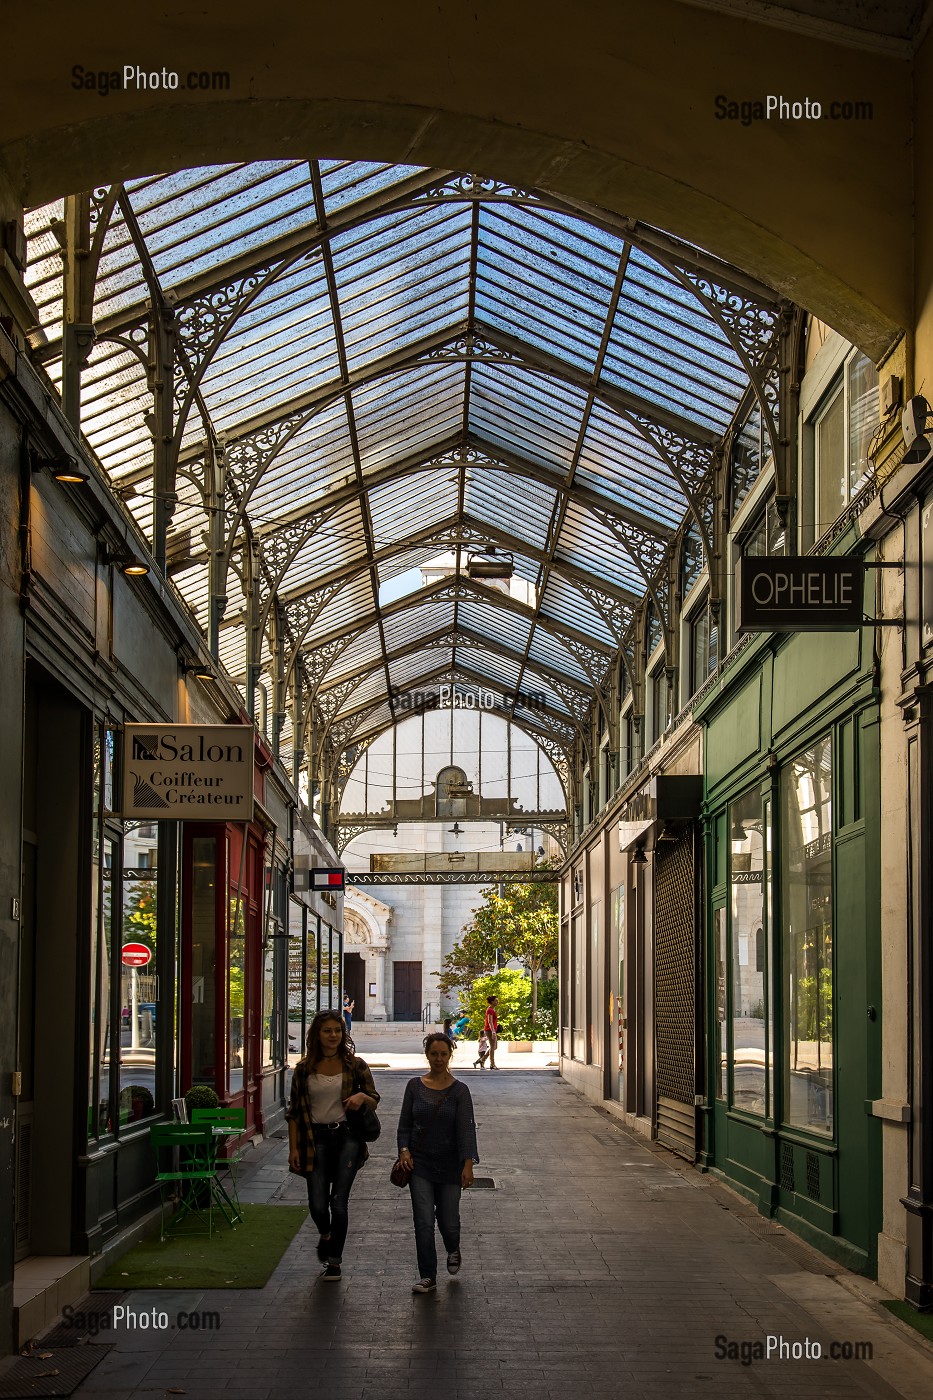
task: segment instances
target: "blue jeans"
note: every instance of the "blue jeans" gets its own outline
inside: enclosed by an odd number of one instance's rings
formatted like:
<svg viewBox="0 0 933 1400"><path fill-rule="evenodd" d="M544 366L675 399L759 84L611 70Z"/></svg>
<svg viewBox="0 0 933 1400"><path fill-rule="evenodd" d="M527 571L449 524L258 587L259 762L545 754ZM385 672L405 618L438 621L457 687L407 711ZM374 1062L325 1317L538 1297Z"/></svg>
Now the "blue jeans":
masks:
<svg viewBox="0 0 933 1400"><path fill-rule="evenodd" d="M412 1174L409 1185L411 1196L419 1274L421 1278L437 1279L437 1257L435 1239L435 1219L448 1254L460 1248L460 1224L459 1205L461 1193L461 1184L436 1183Z"/></svg>
<svg viewBox="0 0 933 1400"><path fill-rule="evenodd" d="M340 1263L348 1229L348 1200L356 1173L361 1163L364 1144L351 1136L346 1128L332 1133L315 1134L314 1143L315 1147L314 1168L306 1178L310 1214L321 1235L330 1235L329 1262Z"/></svg>

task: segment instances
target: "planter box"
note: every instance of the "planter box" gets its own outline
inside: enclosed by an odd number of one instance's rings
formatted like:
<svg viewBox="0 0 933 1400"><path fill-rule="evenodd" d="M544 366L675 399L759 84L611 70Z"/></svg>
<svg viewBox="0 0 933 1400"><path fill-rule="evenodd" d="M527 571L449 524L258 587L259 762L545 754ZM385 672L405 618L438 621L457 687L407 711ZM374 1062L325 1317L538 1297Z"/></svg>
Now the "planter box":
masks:
<svg viewBox="0 0 933 1400"><path fill-rule="evenodd" d="M533 1049L533 1041L509 1041L507 1045L508 1052L515 1053L531 1053Z"/></svg>

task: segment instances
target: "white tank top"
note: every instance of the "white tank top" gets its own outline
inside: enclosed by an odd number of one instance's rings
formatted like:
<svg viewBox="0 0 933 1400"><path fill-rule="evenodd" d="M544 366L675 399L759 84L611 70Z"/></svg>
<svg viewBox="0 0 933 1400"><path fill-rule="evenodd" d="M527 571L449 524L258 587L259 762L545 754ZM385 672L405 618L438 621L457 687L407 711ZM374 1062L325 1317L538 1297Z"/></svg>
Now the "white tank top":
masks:
<svg viewBox="0 0 933 1400"><path fill-rule="evenodd" d="M345 1113L342 1100L343 1074L323 1075L315 1072L308 1075L307 1082L312 1114L312 1121L316 1124L327 1124L345 1120Z"/></svg>

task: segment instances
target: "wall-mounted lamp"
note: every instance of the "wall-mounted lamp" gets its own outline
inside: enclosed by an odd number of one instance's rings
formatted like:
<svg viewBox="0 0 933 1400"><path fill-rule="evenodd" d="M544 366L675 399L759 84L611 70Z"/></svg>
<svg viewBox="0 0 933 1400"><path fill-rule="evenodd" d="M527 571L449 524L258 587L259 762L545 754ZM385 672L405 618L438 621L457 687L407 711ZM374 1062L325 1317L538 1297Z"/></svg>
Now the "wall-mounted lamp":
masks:
<svg viewBox="0 0 933 1400"><path fill-rule="evenodd" d="M636 846L632 852L630 858L631 864L642 865L647 864L647 858L643 846Z"/></svg>
<svg viewBox="0 0 933 1400"><path fill-rule="evenodd" d="M149 574L149 565L137 556L130 552L128 548L124 549L111 547L105 547L102 553L102 563L109 565L116 565L127 577L141 577Z"/></svg>
<svg viewBox="0 0 933 1400"><path fill-rule="evenodd" d="M185 675L191 675L202 681L209 681L215 679L215 671L211 665L197 659L182 659L180 664Z"/></svg>
<svg viewBox="0 0 933 1400"><path fill-rule="evenodd" d="M48 470L55 480L67 484L86 484L89 480L89 473L81 467L76 458L66 455L49 458L43 458L37 457L33 459L33 470Z"/></svg>

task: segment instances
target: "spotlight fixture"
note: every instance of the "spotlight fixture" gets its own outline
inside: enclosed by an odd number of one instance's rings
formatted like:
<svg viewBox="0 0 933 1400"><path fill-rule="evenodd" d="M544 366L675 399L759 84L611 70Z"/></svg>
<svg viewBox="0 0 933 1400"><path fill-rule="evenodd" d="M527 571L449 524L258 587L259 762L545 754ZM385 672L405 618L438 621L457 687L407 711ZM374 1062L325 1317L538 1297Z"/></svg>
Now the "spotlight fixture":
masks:
<svg viewBox="0 0 933 1400"><path fill-rule="evenodd" d="M33 464L35 470L47 469L54 479L65 484L86 484L89 480L89 474L84 468L80 466L76 458L66 455L49 458L35 458Z"/></svg>
<svg viewBox="0 0 933 1400"><path fill-rule="evenodd" d="M514 569L512 553L498 552L492 546L488 550L468 555L466 569L468 577L475 579L511 579Z"/></svg>
<svg viewBox="0 0 933 1400"><path fill-rule="evenodd" d="M187 675L191 675L202 681L209 681L215 679L215 671L211 665L196 658L181 660L182 671Z"/></svg>
<svg viewBox="0 0 933 1400"><path fill-rule="evenodd" d="M111 547L105 547L102 553L102 563L109 565L116 565L127 577L142 577L149 573L149 565L139 557L130 552L129 548Z"/></svg>
<svg viewBox="0 0 933 1400"><path fill-rule="evenodd" d="M636 846L632 852L630 859L632 864L639 865L643 865L647 863L647 858L643 846Z"/></svg>

